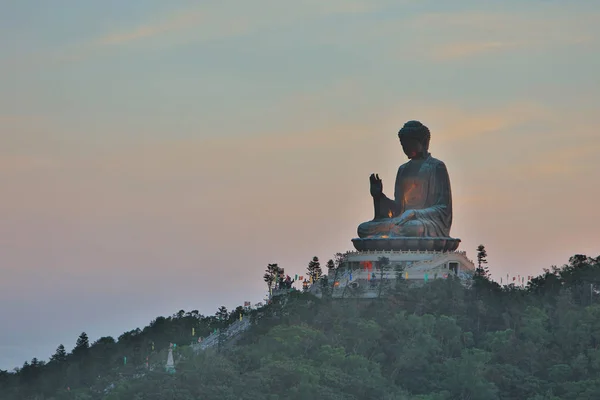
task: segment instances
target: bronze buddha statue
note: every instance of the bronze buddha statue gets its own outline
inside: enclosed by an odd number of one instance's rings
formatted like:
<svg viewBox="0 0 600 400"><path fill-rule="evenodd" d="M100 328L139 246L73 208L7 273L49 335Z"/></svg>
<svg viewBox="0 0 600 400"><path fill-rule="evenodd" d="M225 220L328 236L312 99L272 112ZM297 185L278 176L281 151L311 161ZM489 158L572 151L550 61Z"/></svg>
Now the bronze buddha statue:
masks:
<svg viewBox="0 0 600 400"><path fill-rule="evenodd" d="M358 250L414 250L451 251L457 249L460 240L449 237L452 220L452 205L450 181L445 164L429 154L430 130L419 121L409 121L400 130L398 134L403 150L410 160L399 167L395 184L394 200L389 198L383 193L382 181L377 174L370 175L370 189L374 204L375 215L373 220L360 224L358 228L359 239L354 239L353 243Z"/></svg>

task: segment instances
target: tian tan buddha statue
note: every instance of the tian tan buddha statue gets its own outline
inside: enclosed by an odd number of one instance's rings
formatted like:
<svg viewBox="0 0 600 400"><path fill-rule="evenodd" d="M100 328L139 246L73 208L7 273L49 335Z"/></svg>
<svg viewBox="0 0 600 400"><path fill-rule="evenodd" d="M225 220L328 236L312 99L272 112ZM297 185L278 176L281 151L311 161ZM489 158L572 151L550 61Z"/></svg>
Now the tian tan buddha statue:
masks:
<svg viewBox="0 0 600 400"><path fill-rule="evenodd" d="M429 152L430 130L419 121L409 121L400 130L398 134L403 151L410 160L399 167L395 183L393 199L388 198L383 192L382 181L377 174L370 175L370 190L374 203L374 219L359 225L357 239L352 240L357 250L407 250L452 251L458 247L460 240L449 237L452 220L452 206L450 182L445 163L432 157Z"/></svg>

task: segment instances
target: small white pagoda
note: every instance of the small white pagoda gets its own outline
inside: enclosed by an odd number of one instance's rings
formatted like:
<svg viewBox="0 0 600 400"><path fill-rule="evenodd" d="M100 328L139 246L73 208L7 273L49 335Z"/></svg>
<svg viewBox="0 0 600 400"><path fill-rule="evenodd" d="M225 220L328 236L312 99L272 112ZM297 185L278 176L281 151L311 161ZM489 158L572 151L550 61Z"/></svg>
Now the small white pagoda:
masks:
<svg viewBox="0 0 600 400"><path fill-rule="evenodd" d="M169 347L167 361L166 366L166 370L167 372L172 374L176 372L174 363L173 352L174 345L171 343Z"/></svg>

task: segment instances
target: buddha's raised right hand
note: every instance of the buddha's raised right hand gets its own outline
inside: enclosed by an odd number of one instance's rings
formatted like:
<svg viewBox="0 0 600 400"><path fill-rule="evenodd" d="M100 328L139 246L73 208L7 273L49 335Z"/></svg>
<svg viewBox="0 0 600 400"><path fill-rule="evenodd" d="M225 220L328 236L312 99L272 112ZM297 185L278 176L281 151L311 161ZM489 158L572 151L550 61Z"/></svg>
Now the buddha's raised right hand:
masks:
<svg viewBox="0 0 600 400"><path fill-rule="evenodd" d="M382 181L379 177L378 174L372 174L370 177L370 191L371 195L375 198L380 198L383 194L383 186Z"/></svg>

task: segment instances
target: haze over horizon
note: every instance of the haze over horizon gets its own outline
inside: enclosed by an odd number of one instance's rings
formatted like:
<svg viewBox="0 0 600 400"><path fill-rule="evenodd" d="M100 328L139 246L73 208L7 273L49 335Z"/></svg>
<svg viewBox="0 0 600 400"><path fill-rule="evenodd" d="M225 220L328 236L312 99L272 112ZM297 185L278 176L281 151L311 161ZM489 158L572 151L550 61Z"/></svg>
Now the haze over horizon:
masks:
<svg viewBox="0 0 600 400"><path fill-rule="evenodd" d="M405 161L396 131L408 120L420 120L431 129L431 155L446 162L452 183L454 218L451 235L463 239L459 248L475 259L477 245L485 244L493 277L540 274L543 268L565 264L573 254L600 255L599 175L600 129L600 10L590 2L457 0L450 4L432 0L305 0L292 3L270 0L237 3L145 0L90 2L24 0L0 3L0 185L2 189L0 239L0 369L11 369L34 357L46 360L62 342L70 351L82 330L93 340L146 326L153 318L183 310L213 314L221 304L233 309L245 301L260 302L267 290L262 275L267 264L277 262L290 274L304 274L308 261L316 254L324 263L336 253L350 250L359 223L373 218L368 176L376 171L383 180L385 194L391 195L397 167Z"/></svg>

